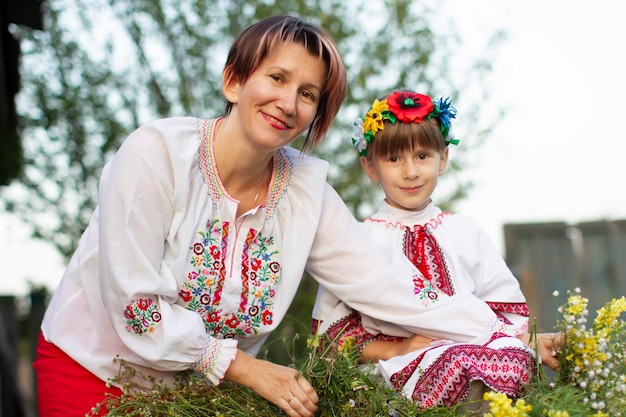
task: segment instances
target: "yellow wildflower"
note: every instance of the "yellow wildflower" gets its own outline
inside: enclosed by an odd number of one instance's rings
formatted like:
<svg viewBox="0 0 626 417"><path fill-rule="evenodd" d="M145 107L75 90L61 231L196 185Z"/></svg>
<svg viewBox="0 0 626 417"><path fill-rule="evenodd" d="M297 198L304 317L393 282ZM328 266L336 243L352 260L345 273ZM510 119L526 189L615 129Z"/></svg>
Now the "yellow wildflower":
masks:
<svg viewBox="0 0 626 417"><path fill-rule="evenodd" d="M566 314L572 315L581 316L586 309L588 303L588 299L578 295L569 296L568 305L565 310Z"/></svg>
<svg viewBox="0 0 626 417"><path fill-rule="evenodd" d="M618 319L622 313L626 312L626 297L622 297L619 299L613 299L603 307L598 310L596 319L594 321L594 327L600 330L604 330L605 332L609 333L609 329L615 325Z"/></svg>
<svg viewBox="0 0 626 417"><path fill-rule="evenodd" d="M307 338L306 344L309 349L313 348L317 349L320 345L319 338L317 335L313 335L313 336Z"/></svg>
<svg viewBox="0 0 626 417"><path fill-rule="evenodd" d="M529 412L533 409L531 405L526 405L524 400L520 399L517 400L514 406L512 404L512 399L508 398L505 394L492 391L484 392L483 399L490 402L490 412L485 414L484 417L527 417Z"/></svg>
<svg viewBox="0 0 626 417"><path fill-rule="evenodd" d="M348 336L343 339L338 348L338 350L343 356L347 357L352 353L355 348L355 341L354 337Z"/></svg>
<svg viewBox="0 0 626 417"><path fill-rule="evenodd" d="M566 411L555 410L551 410L549 411L548 412L548 417L569 417L569 413Z"/></svg>

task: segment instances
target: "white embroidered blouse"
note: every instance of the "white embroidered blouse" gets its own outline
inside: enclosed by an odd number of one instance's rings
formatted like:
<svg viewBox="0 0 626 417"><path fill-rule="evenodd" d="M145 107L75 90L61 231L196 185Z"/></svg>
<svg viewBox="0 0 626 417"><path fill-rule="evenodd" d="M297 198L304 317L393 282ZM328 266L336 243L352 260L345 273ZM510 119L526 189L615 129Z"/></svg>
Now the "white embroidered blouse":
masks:
<svg viewBox="0 0 626 417"><path fill-rule="evenodd" d="M351 306L383 321L401 316L400 324L410 329L428 318L428 311L418 304L397 304L392 296L399 287L412 292L411 278L419 273L409 262L387 259L371 242L335 191L326 183L327 163L286 147L275 153L267 201L236 219L238 201L228 194L221 182L212 152L215 121L184 117L159 120L138 129L127 138L113 159L105 166L100 183L100 201L53 296L42 324L43 336L104 381L117 375L120 366L112 361L119 356L141 372L147 372L166 381L181 370L194 369L205 374L210 383L219 384L239 348L255 356L266 337L282 320L295 294L305 268L328 290ZM488 321L467 326L489 327ZM471 308L481 308L481 303L467 304Z"/></svg>
<svg viewBox="0 0 626 417"><path fill-rule="evenodd" d="M397 209L383 202L377 212L363 222L363 227L388 258L406 257L421 270L423 279L413 280L414 292L395 291L395 301L400 304L412 302L427 305L440 303L442 293L457 300L448 311L441 310L435 324L427 324L416 332L433 337L441 337L457 342L464 342L484 334L463 326L474 319L482 323L486 317L493 317L492 327L486 333L499 332L514 336L528 332L528 308L518 280L512 273L486 234L476 223L466 216L444 212L432 202L423 210L418 212ZM336 297L320 288L312 319L321 322L318 332L336 333L336 326L345 326L346 319L352 318L352 311L340 303ZM351 334L359 334L358 325L371 335L383 334L388 336L407 337L414 333L399 323L401 316L391 321L381 321L360 310L360 322L350 330ZM483 310L472 311L461 320L468 310L464 305L467 301L474 304L476 297L492 310L486 314Z"/></svg>

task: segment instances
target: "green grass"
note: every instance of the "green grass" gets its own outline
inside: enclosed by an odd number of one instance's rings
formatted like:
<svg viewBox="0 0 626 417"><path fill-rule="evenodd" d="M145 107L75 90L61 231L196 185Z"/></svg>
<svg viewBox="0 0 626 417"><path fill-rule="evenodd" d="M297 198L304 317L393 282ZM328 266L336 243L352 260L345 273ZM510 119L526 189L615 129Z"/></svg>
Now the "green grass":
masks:
<svg viewBox="0 0 626 417"><path fill-rule="evenodd" d="M357 363L354 353L342 354L335 351L321 355L311 350L304 353L300 361L295 361L293 365L312 383L320 398L318 416L322 417L373 416L419 417L465 415L462 403L456 407L438 407L422 409L383 384L381 380L366 372ZM153 389L140 391L120 397L112 397L108 399L109 416L174 416L190 417L211 416L248 417L252 415L263 416L284 416L283 412L250 390L229 382L214 386L207 385L202 378L190 373L183 373L174 388L148 379L153 385ZM589 406L582 401L583 394L580 389L571 385L554 386L554 381L558 376L551 377L540 371L528 387L523 399L532 409L528 416L547 416L549 411L567 411L570 416L589 416L593 414ZM146 378L120 360L121 372L118 378L129 389L135 377Z"/></svg>
<svg viewBox="0 0 626 417"><path fill-rule="evenodd" d="M626 323L623 317L626 312L626 297L611 300L602 308L596 311L596 317L591 321L587 308L588 300L577 290L568 293L567 301L558 309L561 316L554 329L564 335L565 345L557 354L561 368L556 372L550 371L538 364L536 374L520 399L512 401L501 393L487 399L490 410L485 417L626 417ZM312 383L320 399L317 417L411 417L448 417L468 414L463 403L453 407L437 407L422 409L387 386L357 363L357 353L352 345L340 352L334 350L321 352L315 348L321 340L309 339L305 349L296 349L297 333L293 339L293 351L303 352L291 360L291 365ZM126 393L120 397L108 397L109 416L149 416L214 417L284 416L283 412L250 390L228 382L215 386L208 386L203 379L189 372L181 374L176 386L170 387L139 374L120 360L120 373L116 381L122 384ZM135 378L146 378L153 387L149 390L133 391Z"/></svg>

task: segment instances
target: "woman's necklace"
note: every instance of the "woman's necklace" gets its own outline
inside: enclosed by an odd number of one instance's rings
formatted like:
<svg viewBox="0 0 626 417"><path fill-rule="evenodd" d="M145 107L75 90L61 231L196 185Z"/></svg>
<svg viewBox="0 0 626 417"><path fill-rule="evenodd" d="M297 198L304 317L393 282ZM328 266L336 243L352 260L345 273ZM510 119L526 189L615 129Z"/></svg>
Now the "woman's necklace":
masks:
<svg viewBox="0 0 626 417"><path fill-rule="evenodd" d="M267 169L266 169L261 176L259 184L257 186L257 190L254 199L251 206L255 207L259 196L262 190L263 191L265 187L265 181Z"/></svg>

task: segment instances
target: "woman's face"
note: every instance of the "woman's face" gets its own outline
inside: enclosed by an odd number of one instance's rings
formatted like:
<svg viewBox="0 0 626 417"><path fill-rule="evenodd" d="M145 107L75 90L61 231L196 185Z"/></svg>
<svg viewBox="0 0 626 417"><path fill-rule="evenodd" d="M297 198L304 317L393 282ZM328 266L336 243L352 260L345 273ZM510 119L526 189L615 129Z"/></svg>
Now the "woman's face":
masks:
<svg viewBox="0 0 626 417"><path fill-rule="evenodd" d="M324 61L317 56L310 54L304 46L298 43L285 43L278 46L261 61L260 65L243 84L236 82L224 86L224 93L227 99L234 104L229 117L239 120L243 138L262 150L273 151L292 142L309 128L315 117L326 79L327 67Z"/></svg>

